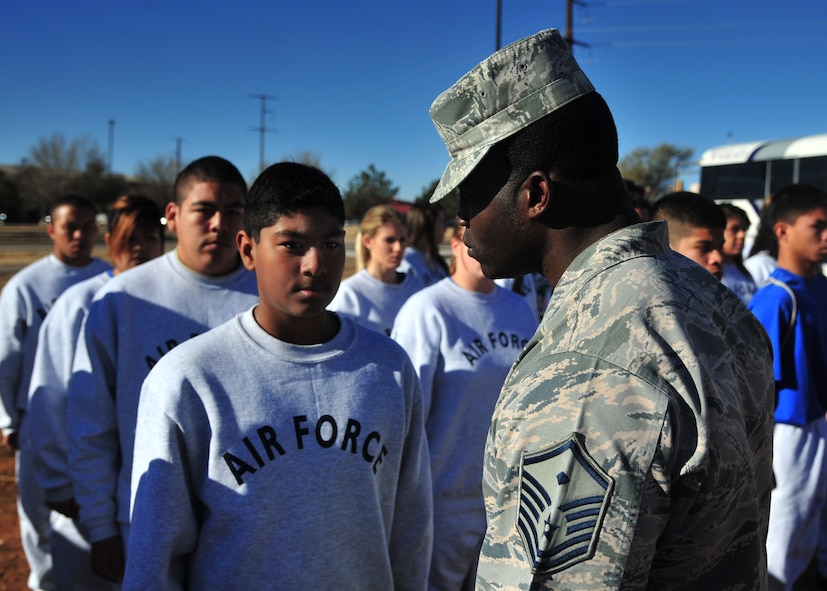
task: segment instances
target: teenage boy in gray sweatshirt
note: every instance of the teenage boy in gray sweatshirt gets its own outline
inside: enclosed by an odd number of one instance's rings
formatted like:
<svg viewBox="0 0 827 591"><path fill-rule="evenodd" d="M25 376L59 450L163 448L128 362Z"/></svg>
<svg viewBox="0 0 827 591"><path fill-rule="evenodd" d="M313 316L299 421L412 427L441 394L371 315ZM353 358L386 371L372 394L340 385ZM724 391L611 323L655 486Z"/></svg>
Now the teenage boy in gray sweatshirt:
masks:
<svg viewBox="0 0 827 591"><path fill-rule="evenodd" d="M279 163L265 170L251 188L237 242L244 266L256 273L260 303L213 330L183 344L160 360L144 381L138 413L132 477L132 529L123 590L211 589L424 590L427 584L432 534L431 484L420 384L406 353L392 340L325 309L338 289L345 265L344 210L339 190L321 170L295 163Z"/></svg>
<svg viewBox="0 0 827 591"><path fill-rule="evenodd" d="M109 269L109 263L92 256L98 231L95 205L87 197L71 194L58 198L52 206L46 231L53 244L52 252L22 269L11 278L0 293L0 442L16 452L16 471L21 540L30 569L27 586L32 589L50 589L55 583L51 546L65 547L63 535L51 536L52 525L62 533L75 528L56 514L52 514L35 476L32 451L34 442L39 436L39 425L33 424L28 416L28 390L41 326L56 299L69 287Z"/></svg>
<svg viewBox="0 0 827 591"><path fill-rule="evenodd" d="M242 226L246 183L232 162L217 156L206 156L191 163L180 172L174 186L175 201L168 203L165 210L168 228L177 234L177 247L165 255L118 275L96 293L84 322L75 355L67 402L69 430L69 465L82 528L90 535L92 570L109 581L121 582L128 547L130 479L138 400L144 378L161 357L178 344L219 325L252 306L257 300L255 276L242 266L234 238Z"/></svg>

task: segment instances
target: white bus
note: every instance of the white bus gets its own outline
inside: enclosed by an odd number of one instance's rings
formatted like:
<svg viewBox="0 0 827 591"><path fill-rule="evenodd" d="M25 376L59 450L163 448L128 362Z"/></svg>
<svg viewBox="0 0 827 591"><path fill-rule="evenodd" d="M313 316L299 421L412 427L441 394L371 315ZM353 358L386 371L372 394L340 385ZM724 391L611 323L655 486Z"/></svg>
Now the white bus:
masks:
<svg viewBox="0 0 827 591"><path fill-rule="evenodd" d="M700 193L717 201L737 199L748 199L759 211L764 198L785 186L794 183L810 184L827 191L827 133L790 139L723 145L706 150L702 155L699 163L701 168Z"/></svg>

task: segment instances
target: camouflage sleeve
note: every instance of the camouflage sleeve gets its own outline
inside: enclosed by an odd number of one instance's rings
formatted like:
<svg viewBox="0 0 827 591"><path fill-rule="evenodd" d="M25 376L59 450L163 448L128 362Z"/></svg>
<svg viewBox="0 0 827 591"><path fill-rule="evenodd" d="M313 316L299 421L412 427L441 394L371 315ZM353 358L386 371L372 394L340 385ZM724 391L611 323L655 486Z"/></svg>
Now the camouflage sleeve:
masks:
<svg viewBox="0 0 827 591"><path fill-rule="evenodd" d="M529 355L514 371L502 393L494 415L486 451L484 483L488 524L478 572L478 589L509 589L602 590L627 588L630 567L644 585L658 535L668 519L669 497L665 492L672 470L673 455L667 393L627 370L591 356L573 353L558 353L532 362ZM650 514L640 521L642 507ZM636 536L640 524L648 530Z"/></svg>

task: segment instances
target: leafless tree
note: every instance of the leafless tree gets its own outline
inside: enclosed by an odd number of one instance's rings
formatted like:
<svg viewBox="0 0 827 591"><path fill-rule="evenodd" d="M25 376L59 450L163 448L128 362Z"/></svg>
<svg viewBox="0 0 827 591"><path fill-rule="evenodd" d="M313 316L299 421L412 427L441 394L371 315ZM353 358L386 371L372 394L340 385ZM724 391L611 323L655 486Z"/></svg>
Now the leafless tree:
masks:
<svg viewBox="0 0 827 591"><path fill-rule="evenodd" d="M104 170L104 159L102 150L96 142L88 136L82 136L69 141L62 133L55 133L50 136L43 136L30 149L21 174L21 197L27 209L38 209L41 215L45 214L51 202L57 197L70 191L79 191L78 180L83 173L100 176Z"/></svg>
<svg viewBox="0 0 827 591"><path fill-rule="evenodd" d="M173 189L175 180L179 171L175 159L170 156L161 156L152 160L139 163L135 174L139 191L155 201L163 207L170 201L174 200Z"/></svg>

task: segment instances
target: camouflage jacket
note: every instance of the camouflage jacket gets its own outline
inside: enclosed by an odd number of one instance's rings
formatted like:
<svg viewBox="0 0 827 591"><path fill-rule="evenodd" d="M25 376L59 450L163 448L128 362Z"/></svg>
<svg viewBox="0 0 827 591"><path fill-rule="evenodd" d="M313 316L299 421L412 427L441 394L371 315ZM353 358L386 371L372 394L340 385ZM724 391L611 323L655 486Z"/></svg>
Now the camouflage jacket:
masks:
<svg viewBox="0 0 827 591"><path fill-rule="evenodd" d="M652 589L766 589L766 537L771 481L773 383L770 346L764 330L737 297L701 267L670 250L664 221L626 227L599 240L578 255L558 282L540 329L524 350L507 378L494 413L486 450L483 483L488 523L478 571L477 589L563 589L567 590Z"/></svg>

